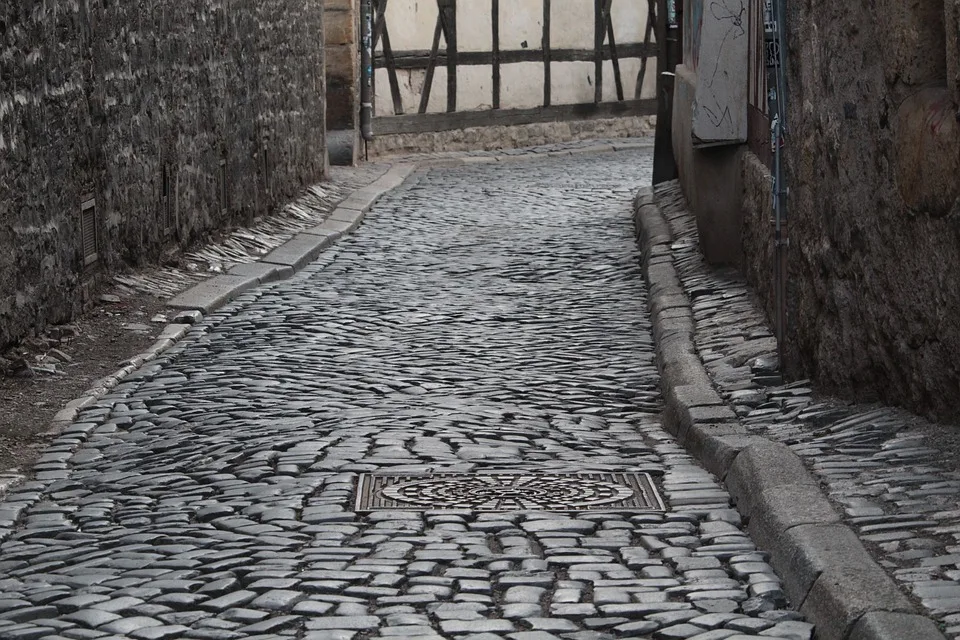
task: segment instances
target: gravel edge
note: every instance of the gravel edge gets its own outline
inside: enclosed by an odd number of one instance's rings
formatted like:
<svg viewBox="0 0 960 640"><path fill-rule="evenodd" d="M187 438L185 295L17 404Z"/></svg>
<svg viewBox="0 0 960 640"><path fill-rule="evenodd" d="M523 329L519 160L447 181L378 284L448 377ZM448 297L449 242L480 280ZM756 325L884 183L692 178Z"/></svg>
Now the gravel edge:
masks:
<svg viewBox="0 0 960 640"><path fill-rule="evenodd" d="M641 189L635 200L635 223L647 285L664 403L664 425L704 466L724 482L757 545L771 553L771 564L780 574L790 600L816 627L820 640L891 640L899 638L944 640L935 622L921 615L882 568L873 559L854 533L841 519L799 457L786 446L748 433L714 388L694 344L695 324L690 301L680 282L672 257L673 235L658 206L654 188Z"/></svg>

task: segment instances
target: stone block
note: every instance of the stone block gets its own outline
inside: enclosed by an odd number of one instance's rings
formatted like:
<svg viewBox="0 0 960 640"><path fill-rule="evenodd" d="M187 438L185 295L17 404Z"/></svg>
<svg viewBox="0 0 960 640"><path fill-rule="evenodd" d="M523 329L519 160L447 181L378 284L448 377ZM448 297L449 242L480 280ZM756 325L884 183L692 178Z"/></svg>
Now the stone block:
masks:
<svg viewBox="0 0 960 640"><path fill-rule="evenodd" d="M699 407L720 407L727 408L723 401L713 388L710 386L699 384L685 385L672 387L665 390L665 395L672 395L677 401L690 408ZM728 409L723 415L723 419L729 419L733 415Z"/></svg>
<svg viewBox="0 0 960 640"><path fill-rule="evenodd" d="M767 487L762 483L750 489L735 494L731 491L736 500L738 509L742 515L749 519L751 535L761 548L771 548L786 531L801 525L820 525L839 524L842 519L816 484L796 484ZM731 473L728 472L727 481L729 487Z"/></svg>
<svg viewBox="0 0 960 640"><path fill-rule="evenodd" d="M940 631L935 621L923 616L879 611L865 613L854 626L848 640L945 640L945 636Z"/></svg>
<svg viewBox="0 0 960 640"><path fill-rule="evenodd" d="M336 209L326 219L338 222L343 222L354 226L352 230L361 223L364 217L364 212L357 209L353 209L341 206Z"/></svg>
<svg viewBox="0 0 960 640"><path fill-rule="evenodd" d="M329 219L320 224L306 231L306 234L327 238L328 245L353 230L355 226L348 222Z"/></svg>
<svg viewBox="0 0 960 640"><path fill-rule="evenodd" d="M763 441L742 451L731 468L726 480L728 489L737 499L742 508L752 511L752 499L761 491L785 486L796 487L804 485L817 486L816 481L806 469L798 456L786 446L775 442Z"/></svg>
<svg viewBox="0 0 960 640"><path fill-rule="evenodd" d="M293 274L293 269L289 267L276 264L259 262L239 264L227 270L229 275L245 276L256 277L261 284L286 278Z"/></svg>
<svg viewBox="0 0 960 640"><path fill-rule="evenodd" d="M371 188L385 192L401 186L404 182L417 168L415 164L397 164L389 169L388 171L371 185Z"/></svg>
<svg viewBox="0 0 960 640"><path fill-rule="evenodd" d="M357 56L356 46L351 44L329 46L326 49L326 73L328 77L335 77L349 79L356 78L359 68L359 59Z"/></svg>
<svg viewBox="0 0 960 640"><path fill-rule="evenodd" d="M365 212L369 211L380 197L383 195L383 190L372 185L355 191L338 205L343 208L354 209Z"/></svg>
<svg viewBox="0 0 960 640"><path fill-rule="evenodd" d="M203 313L207 314L232 300L242 293L258 285L260 280L255 276L227 275L219 275L202 282L176 296L168 302L168 306L177 309L197 310Z"/></svg>
<svg viewBox="0 0 960 640"><path fill-rule="evenodd" d="M357 42L355 30L356 31L353 12L347 11L328 11L325 13L324 36L324 43L326 47L345 45L353 45Z"/></svg>
<svg viewBox="0 0 960 640"><path fill-rule="evenodd" d="M815 582L800 608L801 613L817 625L818 637L822 640L845 640L851 632L856 622L865 614L872 611L884 611L914 613L915 609L882 569L871 560L870 565L860 565L848 563L835 564L824 570Z"/></svg>
<svg viewBox="0 0 960 640"><path fill-rule="evenodd" d="M295 271L299 270L315 259L325 249L332 244L335 238L331 235L314 235L310 233L304 233L297 236L275 249L262 259L262 262L286 266L291 268Z"/></svg>
<svg viewBox="0 0 960 640"><path fill-rule="evenodd" d="M801 605L801 611L819 626L823 622L833 620L838 633L846 634L857 617L868 610L880 610L912 612L912 606L886 573L876 563L853 532L846 526L839 524L803 525L794 527L772 542L768 550L771 554L770 563L782 577L785 591L792 602Z"/></svg>
<svg viewBox="0 0 960 640"><path fill-rule="evenodd" d="M703 464L708 470L719 478L723 478L730 461L736 457L736 451L731 449L729 443L729 438L748 436L747 432L738 422L705 425L694 425L685 430L681 442L685 448Z"/></svg>

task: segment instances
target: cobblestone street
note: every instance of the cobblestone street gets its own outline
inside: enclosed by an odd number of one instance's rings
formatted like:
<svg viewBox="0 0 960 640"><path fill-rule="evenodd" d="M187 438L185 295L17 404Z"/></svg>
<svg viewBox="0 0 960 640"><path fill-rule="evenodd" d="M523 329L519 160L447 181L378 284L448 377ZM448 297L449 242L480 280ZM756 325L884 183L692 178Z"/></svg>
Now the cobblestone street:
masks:
<svg viewBox="0 0 960 640"><path fill-rule="evenodd" d="M183 341L80 412L78 420L43 454L33 477L0 502L0 639L169 639L300 638L304 639L427 638L539 640L624 638L738 640L749 637L810 640L813 629L787 604L778 578L745 532L724 488L661 429L659 383L631 203L636 190L650 183L650 149L421 170L377 204L362 226L293 278L255 290L197 324ZM358 475L494 472L570 474L649 472L661 489L667 511L580 509L590 483L556 479L548 499L572 505L568 511L482 511L483 500L439 482L424 485L424 498L445 509L355 511Z"/></svg>

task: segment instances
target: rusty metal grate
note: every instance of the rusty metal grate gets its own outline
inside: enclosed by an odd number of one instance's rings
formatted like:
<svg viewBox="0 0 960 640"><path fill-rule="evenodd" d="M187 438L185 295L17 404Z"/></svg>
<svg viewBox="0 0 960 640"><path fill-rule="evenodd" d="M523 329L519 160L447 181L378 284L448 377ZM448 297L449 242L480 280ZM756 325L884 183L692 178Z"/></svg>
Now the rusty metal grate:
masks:
<svg viewBox="0 0 960 640"><path fill-rule="evenodd" d="M430 475L381 475L363 474L359 477L356 511L391 510L450 510L505 511L534 510L560 511L619 510L663 511L665 507L649 473L600 473L568 474L494 472L473 474L441 473Z"/></svg>

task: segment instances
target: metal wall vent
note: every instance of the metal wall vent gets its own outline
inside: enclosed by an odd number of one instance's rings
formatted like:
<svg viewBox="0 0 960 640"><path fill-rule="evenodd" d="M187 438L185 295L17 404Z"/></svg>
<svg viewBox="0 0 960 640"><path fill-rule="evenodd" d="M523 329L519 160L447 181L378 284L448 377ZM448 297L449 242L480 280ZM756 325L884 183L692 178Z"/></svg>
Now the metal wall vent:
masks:
<svg viewBox="0 0 960 640"><path fill-rule="evenodd" d="M165 234L170 234L173 230L176 224L176 204L175 195L173 187L173 171L170 164L163 164L161 170L161 192L160 215L160 227Z"/></svg>
<svg viewBox="0 0 960 640"><path fill-rule="evenodd" d="M264 135L261 142L261 169L263 177L265 193L269 195L272 191L272 174L273 168L271 155L269 149L269 136Z"/></svg>
<svg viewBox="0 0 960 640"><path fill-rule="evenodd" d="M227 163L226 159L221 159L219 163L218 184L219 190L218 188L219 205L222 213L227 213L229 208L228 189L228 182Z"/></svg>
<svg viewBox="0 0 960 640"><path fill-rule="evenodd" d="M92 196L88 196L82 199L80 215L81 247L83 259L83 265L85 268L90 266L99 260L99 228L96 201Z"/></svg>
<svg viewBox="0 0 960 640"><path fill-rule="evenodd" d="M356 511L397 510L550 511L632 510L641 511L663 511L665 507L650 475L646 473L597 473L569 474L493 472L468 474L442 473L430 475L381 475L363 474L359 477Z"/></svg>

